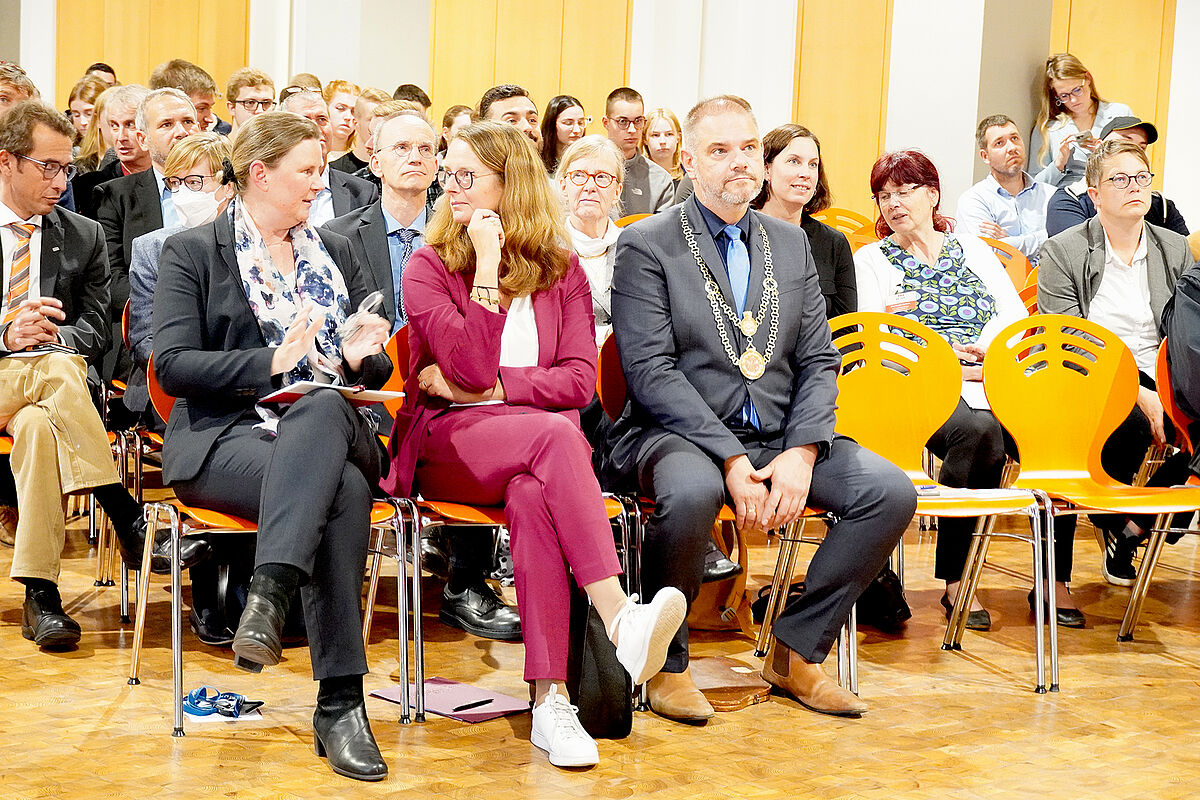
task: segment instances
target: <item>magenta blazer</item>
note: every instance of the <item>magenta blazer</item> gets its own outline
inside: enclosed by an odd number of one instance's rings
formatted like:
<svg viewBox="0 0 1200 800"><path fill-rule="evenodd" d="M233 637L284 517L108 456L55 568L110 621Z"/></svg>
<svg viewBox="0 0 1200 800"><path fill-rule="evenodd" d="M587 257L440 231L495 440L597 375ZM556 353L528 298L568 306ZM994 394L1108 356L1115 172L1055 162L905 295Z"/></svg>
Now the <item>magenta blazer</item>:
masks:
<svg viewBox="0 0 1200 800"><path fill-rule="evenodd" d="M469 392L482 392L492 387L499 375L509 405L523 405L568 414L578 426L578 411L592 399L596 387L597 353L591 295L588 280L574 253L570 254L570 265L565 277L551 287L532 294L539 344L538 367L499 367L500 343L506 315L504 310L493 312L469 299L475 271L449 272L431 246L426 246L415 251L404 269L402 284L409 331L409 361L405 385L406 397L401 411L397 414L389 444L391 472L381 483L384 490L398 497L411 495L420 439L430 419L448 407L449 401L427 395L417 387L416 376L427 365L437 362L447 378Z"/></svg>

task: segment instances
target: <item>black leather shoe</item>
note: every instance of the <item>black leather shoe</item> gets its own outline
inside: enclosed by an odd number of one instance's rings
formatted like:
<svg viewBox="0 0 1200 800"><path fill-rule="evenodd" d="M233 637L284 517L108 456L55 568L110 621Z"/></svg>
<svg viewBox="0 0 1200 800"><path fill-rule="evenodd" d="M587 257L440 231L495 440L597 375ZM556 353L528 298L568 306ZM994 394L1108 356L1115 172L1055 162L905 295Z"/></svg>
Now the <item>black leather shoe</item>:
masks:
<svg viewBox="0 0 1200 800"><path fill-rule="evenodd" d="M26 597L24 603L21 630L23 637L34 642L38 647L61 648L74 645L80 640L81 634L80 626L64 612L58 592L36 591Z"/></svg>
<svg viewBox="0 0 1200 800"><path fill-rule="evenodd" d="M448 587L443 591L443 602L439 615L440 620L449 625L483 638L505 641L520 641L522 637L520 619L516 609L505 605L500 597L490 585L482 581L460 593L452 593Z"/></svg>
<svg viewBox="0 0 1200 800"><path fill-rule="evenodd" d="M201 614L193 608L189 614L189 627L201 642L209 646L226 647L232 644L234 639L234 633L224 624L215 622L213 613L206 611Z"/></svg>
<svg viewBox="0 0 1200 800"><path fill-rule="evenodd" d="M117 532L117 543L123 561L132 568L140 568L145 538L146 523L144 518L138 517L128 530ZM171 551L170 530L160 529L156 534L151 556L151 573L163 575L170 573L170 559ZM211 552L211 547L208 542L196 537L184 537L180 543L181 569L187 569L206 559Z"/></svg>
<svg viewBox="0 0 1200 800"><path fill-rule="evenodd" d="M1086 617L1078 608L1062 607L1060 608L1055 608L1056 621L1057 625L1063 627L1080 629L1086 627ZM1032 613L1035 609L1035 596L1032 590L1028 596L1028 603ZM1048 605L1045 613L1049 613Z"/></svg>
<svg viewBox="0 0 1200 800"><path fill-rule="evenodd" d="M252 672L260 672L263 666L273 666L279 663L282 649L281 634L284 619L274 603L257 593L250 593L232 644L235 655L234 663L238 668Z"/></svg>
<svg viewBox="0 0 1200 800"><path fill-rule="evenodd" d="M743 572L741 565L733 561L723 554L710 539L708 546L708 550L705 555L702 583L708 583L722 581L737 576Z"/></svg>
<svg viewBox="0 0 1200 800"><path fill-rule="evenodd" d="M362 781L380 781L387 777L388 769L371 731L364 704L359 704L332 721L318 706L313 719L315 752L318 756L327 758L332 770L341 775Z"/></svg>
<svg viewBox="0 0 1200 800"><path fill-rule="evenodd" d="M968 612L965 628L969 630L980 631L989 631L991 626L990 613L986 609ZM953 604L949 599L946 592L941 599L941 603L945 610L947 620L949 620L953 608Z"/></svg>
<svg viewBox="0 0 1200 800"><path fill-rule="evenodd" d="M444 579L448 576L449 564L449 558L439 542L429 537L425 537L420 540L421 560L422 568L434 575Z"/></svg>

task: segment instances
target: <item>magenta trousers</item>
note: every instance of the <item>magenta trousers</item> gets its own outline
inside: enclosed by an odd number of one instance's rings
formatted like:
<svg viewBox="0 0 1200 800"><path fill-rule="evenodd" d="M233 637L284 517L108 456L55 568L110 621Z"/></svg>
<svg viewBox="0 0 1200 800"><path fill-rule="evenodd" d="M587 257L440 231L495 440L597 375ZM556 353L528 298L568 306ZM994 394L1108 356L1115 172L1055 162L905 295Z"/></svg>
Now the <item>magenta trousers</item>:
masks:
<svg viewBox="0 0 1200 800"><path fill-rule="evenodd" d="M420 443L415 482L424 498L480 505L505 505L525 650L525 680L567 678L570 591L568 568L581 587L621 572L600 489L591 467L591 449L578 426L565 415L530 407L495 405L449 410L432 419Z"/></svg>

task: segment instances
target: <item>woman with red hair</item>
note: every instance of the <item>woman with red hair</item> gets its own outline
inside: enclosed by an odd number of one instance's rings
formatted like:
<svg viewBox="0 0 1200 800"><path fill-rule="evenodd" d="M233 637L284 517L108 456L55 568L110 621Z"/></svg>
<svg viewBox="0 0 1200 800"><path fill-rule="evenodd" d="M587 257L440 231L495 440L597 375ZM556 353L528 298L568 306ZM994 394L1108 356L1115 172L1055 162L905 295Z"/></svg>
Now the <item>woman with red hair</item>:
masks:
<svg viewBox="0 0 1200 800"><path fill-rule="evenodd" d="M1007 454L1016 456L1013 442L989 410L982 388L982 361L989 343L1002 328L1027 314L1001 262L988 245L975 236L953 234L951 221L940 213L940 184L936 168L926 155L914 149L881 155L871 171L870 186L879 211L875 229L882 240L861 248L855 255L859 310L895 313L927 325L948 340L962 362L963 393L953 414L928 442L928 448L943 460L940 482L951 487L998 488ZM959 586L975 518L939 518L934 577L947 582L942 601L948 616ZM1059 624L1082 628L1085 619L1075 607L1065 586L1071 571L1071 539L1066 537L1055 546L1061 582L1058 591ZM974 598L966 627L976 630L988 630L991 616Z"/></svg>

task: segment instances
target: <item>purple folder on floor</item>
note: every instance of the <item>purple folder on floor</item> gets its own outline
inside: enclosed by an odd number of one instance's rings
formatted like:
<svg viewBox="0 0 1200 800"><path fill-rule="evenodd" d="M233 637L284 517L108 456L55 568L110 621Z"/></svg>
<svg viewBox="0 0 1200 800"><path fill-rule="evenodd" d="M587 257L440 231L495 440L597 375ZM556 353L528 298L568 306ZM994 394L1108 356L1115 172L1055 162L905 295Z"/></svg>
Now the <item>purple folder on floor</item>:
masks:
<svg viewBox="0 0 1200 800"><path fill-rule="evenodd" d="M530 711L529 701L509 696L471 685L439 677L431 677L425 681L425 702L427 711L464 722L476 723L515 713ZM373 696L399 704L402 687L392 686L370 692ZM410 701L415 703L415 686L409 685Z"/></svg>

